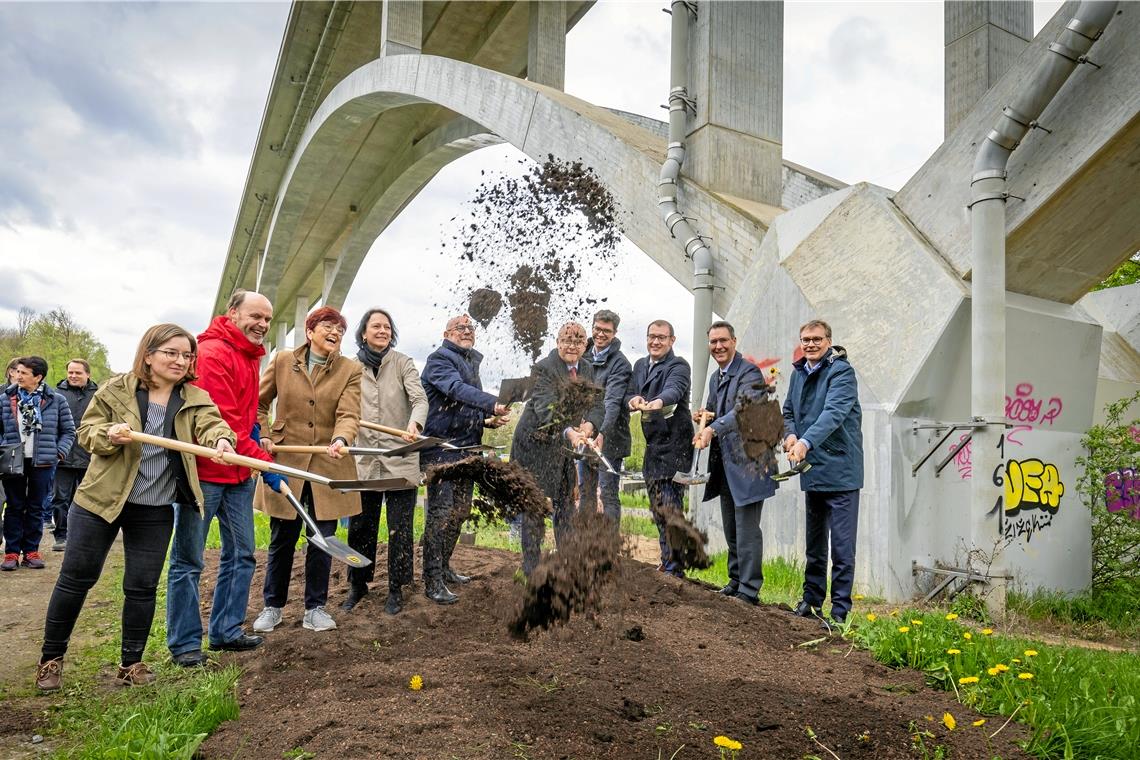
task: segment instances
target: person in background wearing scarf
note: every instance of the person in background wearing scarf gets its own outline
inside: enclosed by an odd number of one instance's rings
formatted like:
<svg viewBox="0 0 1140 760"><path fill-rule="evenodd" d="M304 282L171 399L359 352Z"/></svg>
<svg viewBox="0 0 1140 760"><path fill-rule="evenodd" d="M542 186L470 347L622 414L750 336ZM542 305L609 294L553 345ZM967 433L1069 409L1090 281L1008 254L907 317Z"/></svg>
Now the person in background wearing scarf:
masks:
<svg viewBox="0 0 1140 760"><path fill-rule="evenodd" d="M366 311L356 330L357 358L363 366L361 386L361 420L405 429L403 436L398 437L361 427L357 434L357 446L373 448L393 448L415 440L426 424L429 404L413 359L395 349L399 333L389 312L378 307ZM413 581L413 521L417 488L381 492L362 492L362 513L351 518L348 533L348 545L374 562L366 568L348 568L350 592L341 607L350 611L368 592L368 582L373 580L381 511L384 501L387 505L388 547L387 551L388 591L385 612L394 616L402 610L402 588ZM412 453L401 457L363 457L357 460L356 467L360 480L402 478L416 484L421 479L419 453Z"/></svg>
<svg viewBox="0 0 1140 760"><path fill-rule="evenodd" d="M43 509L55 466L67 455L75 441L75 424L66 400L43 382L49 369L46 360L37 355L19 358L15 371L15 382L7 387L0 402L0 422L3 432L0 446L22 445L24 457L23 474L3 477L4 488L8 503L3 522L5 549L0 570L11 571L18 569L21 553L24 567L43 570L44 563L38 550L43 533Z"/></svg>

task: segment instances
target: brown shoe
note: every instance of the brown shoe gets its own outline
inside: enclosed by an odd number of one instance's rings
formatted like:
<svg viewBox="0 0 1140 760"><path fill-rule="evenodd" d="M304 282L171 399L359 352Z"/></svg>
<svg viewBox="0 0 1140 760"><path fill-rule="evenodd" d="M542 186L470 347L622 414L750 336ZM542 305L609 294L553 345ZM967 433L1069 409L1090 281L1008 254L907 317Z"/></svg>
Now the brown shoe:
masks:
<svg viewBox="0 0 1140 760"><path fill-rule="evenodd" d="M142 686L150 684L155 680L155 676L145 663L140 661L124 667L120 665L116 679L117 683L122 686Z"/></svg>
<svg viewBox="0 0 1140 760"><path fill-rule="evenodd" d="M62 659L57 658L39 664L37 668L36 679L36 687L42 691L54 691L60 689L61 685L62 669Z"/></svg>

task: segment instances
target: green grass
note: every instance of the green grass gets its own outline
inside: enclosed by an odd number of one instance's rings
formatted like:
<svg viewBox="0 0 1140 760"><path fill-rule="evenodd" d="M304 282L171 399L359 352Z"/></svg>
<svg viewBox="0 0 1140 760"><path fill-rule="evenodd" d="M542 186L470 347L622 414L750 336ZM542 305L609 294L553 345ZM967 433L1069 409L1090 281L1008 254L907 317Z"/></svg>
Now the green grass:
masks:
<svg viewBox="0 0 1140 760"><path fill-rule="evenodd" d="M764 581L760 596L763 603L792 605L801 598L804 578L802 565L778 557L763 562ZM728 584L727 552L711 555L712 565L708 569L686 571L687 577L694 578L719 587Z"/></svg>
<svg viewBox="0 0 1140 760"><path fill-rule="evenodd" d="M1140 756L1140 656L1071 647L1051 647L1025 639L986 634L991 629L973 630L941 614L909 610L888 617L860 616L848 632L858 644L869 649L878 660L895 667L908 667L924 671L931 685L955 692L959 701L987 715L1012 716L1031 730L1026 750L1040 758L1110 758L1131 759ZM1005 721L993 720L979 727L959 723L961 730L984 730L991 734Z"/></svg>
<svg viewBox="0 0 1140 760"><path fill-rule="evenodd" d="M1140 590L1128 584L1122 583L1107 589L1088 592L1071 597L1062 594L1040 591L1029 594L1010 592L1008 599L1009 609L1031 620L1072 627L1080 635L1095 638L1110 634L1131 638L1140 637L1140 609L1136 601Z"/></svg>

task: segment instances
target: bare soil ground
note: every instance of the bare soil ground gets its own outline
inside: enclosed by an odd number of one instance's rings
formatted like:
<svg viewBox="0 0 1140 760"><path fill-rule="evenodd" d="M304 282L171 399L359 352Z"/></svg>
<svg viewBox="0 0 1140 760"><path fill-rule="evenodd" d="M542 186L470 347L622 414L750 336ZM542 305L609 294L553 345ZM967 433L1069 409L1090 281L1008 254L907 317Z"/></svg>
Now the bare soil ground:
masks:
<svg viewBox="0 0 1140 760"><path fill-rule="evenodd" d="M414 590L403 613L393 618L383 614L384 545L380 549L378 587L350 614L336 608L348 591L343 571L335 568L329 605L340 628L317 634L301 628L301 556L297 558L291 599L282 624L259 651L226 657L246 669L240 685L241 718L221 726L201 747L205 758L272 758L300 748L320 758L719 758L712 738L722 733L744 744L740 758L829 757L808 735L808 726L826 747L842 758L914 758L911 724L934 735L924 741L929 751L942 744L954 758L1023 757L1015 743L1023 730L1013 724L988 745L983 732L969 729L973 716L949 694L925 688L920 672L890 670L839 639L818 641L823 633L816 625L770 606L753 607L718 595L703 585L663 576L651 565L623 558L614 581L603 591L600 611L521 642L510 638L507 626L523 595L514 578L518 554L460 545L452 565L474 577L456 605L441 608ZM261 560L250 604L250 619L260 610ZM955 714L959 729L950 733L939 721L945 710ZM412 675L423 676L421 691L408 688ZM203 599L208 600L213 575L203 578Z"/></svg>

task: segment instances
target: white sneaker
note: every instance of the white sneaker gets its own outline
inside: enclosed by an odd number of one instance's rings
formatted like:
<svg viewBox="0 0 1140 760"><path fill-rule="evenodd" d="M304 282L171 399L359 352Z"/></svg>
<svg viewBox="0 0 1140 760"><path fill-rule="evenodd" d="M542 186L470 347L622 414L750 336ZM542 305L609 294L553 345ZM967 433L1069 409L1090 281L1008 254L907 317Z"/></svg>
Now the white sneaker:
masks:
<svg viewBox="0 0 1140 760"><path fill-rule="evenodd" d="M324 607L316 607L305 612L303 623L303 628L314 631L325 631L338 628L333 618L325 611Z"/></svg>
<svg viewBox="0 0 1140 760"><path fill-rule="evenodd" d="M265 607L255 620L252 627L254 632L261 633L267 633L272 631L283 621L282 608L270 607Z"/></svg>

